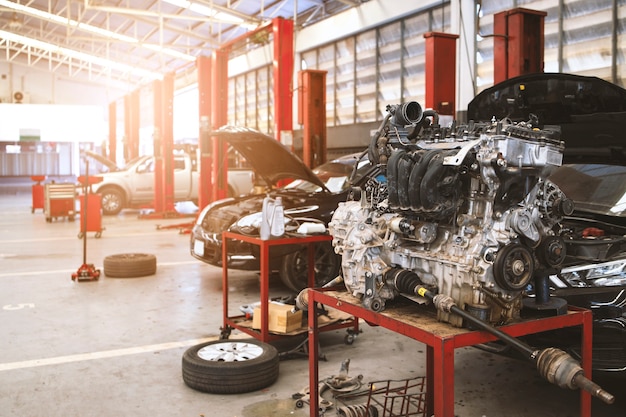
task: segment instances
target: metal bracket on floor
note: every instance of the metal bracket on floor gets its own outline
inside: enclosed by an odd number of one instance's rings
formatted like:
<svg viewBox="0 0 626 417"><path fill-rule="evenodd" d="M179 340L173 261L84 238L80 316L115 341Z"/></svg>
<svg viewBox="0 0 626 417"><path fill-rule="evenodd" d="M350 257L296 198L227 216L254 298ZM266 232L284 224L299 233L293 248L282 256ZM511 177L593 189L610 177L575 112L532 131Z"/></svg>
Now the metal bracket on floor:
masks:
<svg viewBox="0 0 626 417"><path fill-rule="evenodd" d="M181 213L177 211L173 210L174 211L166 211L158 212L154 211L140 212L137 218L144 219L161 219L178 218L182 218L195 216L195 214L192 215L190 214Z"/></svg>
<svg viewBox="0 0 626 417"><path fill-rule="evenodd" d="M308 358L309 352L308 346L309 340L308 336L305 339L292 349L279 353L279 357L281 360L288 359L295 357L303 357ZM318 346L318 359L324 361L328 361L325 355L321 353L321 350Z"/></svg>
<svg viewBox="0 0 626 417"><path fill-rule="evenodd" d="M190 234L193 226L194 222L189 222L185 223L181 223L169 225L156 225L156 229L158 230L171 229L179 229L179 234Z"/></svg>

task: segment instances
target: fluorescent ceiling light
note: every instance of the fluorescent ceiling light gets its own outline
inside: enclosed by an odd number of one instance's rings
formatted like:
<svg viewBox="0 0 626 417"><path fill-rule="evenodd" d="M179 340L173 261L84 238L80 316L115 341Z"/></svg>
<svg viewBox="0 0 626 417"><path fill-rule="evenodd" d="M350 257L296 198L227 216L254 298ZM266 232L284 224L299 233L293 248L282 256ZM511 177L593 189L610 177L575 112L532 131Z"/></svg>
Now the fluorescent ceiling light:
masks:
<svg viewBox="0 0 626 417"><path fill-rule="evenodd" d="M253 29L257 27L256 25L247 22L243 19L237 16L222 11L218 11L208 6L186 0L162 0L166 3L198 13L198 14L212 18L216 20L244 27L248 29Z"/></svg>
<svg viewBox="0 0 626 417"><path fill-rule="evenodd" d="M13 33L0 30L0 39L2 40L15 42L27 46L39 49L44 51L61 55L104 67L104 68L111 69L124 73L130 73L142 77L153 79L162 79L162 74L135 67L119 62L113 61L55 45Z"/></svg>
<svg viewBox="0 0 626 417"><path fill-rule="evenodd" d="M157 45L143 44L136 38L128 36L91 25L79 22L75 20L66 18L7 0L0 0L0 6L6 7L33 16L49 21L63 25L67 25L74 28L96 34L103 37L138 45L151 50L191 62L197 60L194 56L182 53L172 49L161 47Z"/></svg>
<svg viewBox="0 0 626 417"><path fill-rule="evenodd" d="M238 25L244 23L243 19L233 15L223 12L219 12L207 6L197 3L192 2L187 0L162 0L165 2L178 7L190 10L194 12L202 15Z"/></svg>

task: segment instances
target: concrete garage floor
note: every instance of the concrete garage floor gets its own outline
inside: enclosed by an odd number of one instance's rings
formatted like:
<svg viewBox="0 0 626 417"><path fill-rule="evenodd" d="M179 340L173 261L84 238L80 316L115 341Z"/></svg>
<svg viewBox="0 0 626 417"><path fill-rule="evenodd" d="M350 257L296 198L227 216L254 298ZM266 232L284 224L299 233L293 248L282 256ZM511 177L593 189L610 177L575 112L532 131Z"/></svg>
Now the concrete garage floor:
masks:
<svg viewBox="0 0 626 417"><path fill-rule="evenodd" d="M308 364L306 359L298 358L281 361L279 381L264 390L240 395L214 395L193 391L182 382L181 357L186 348L205 340L217 339L221 322L221 270L194 260L189 254L189 236L172 229L158 230L156 226L181 223L192 219L138 220L138 211L125 211L121 216L103 218L104 231L100 240L88 233L87 261L101 268L104 257L119 253L148 253L157 255L157 275L128 279L102 277L98 282L72 282L71 276L83 262L82 241L77 236L81 223L60 219L47 224L41 210L31 214L30 187L0 187L0 415L6 417L65 416L167 416L264 417L309 416L309 408L297 409L291 395L308 385ZM527 363L496 356L471 348L456 350L455 414L460 417L561 417L578 416L578 393L562 389L543 381ZM328 360L320 363L320 377L338 374L341 362L350 358L350 375L362 374L365 381L424 375L425 345L386 330L362 324L363 332L351 346L343 344L344 330L321 334L321 348ZM258 277L255 273L230 271L231 314L237 313L238 307L258 300ZM602 385L618 397L617 404L609 407L593 400L593 417L626 416L624 381L601 379ZM271 289L272 296L287 295L286 289L276 282ZM337 412L330 410L325 415L334 416ZM232 337L243 337L235 331Z"/></svg>

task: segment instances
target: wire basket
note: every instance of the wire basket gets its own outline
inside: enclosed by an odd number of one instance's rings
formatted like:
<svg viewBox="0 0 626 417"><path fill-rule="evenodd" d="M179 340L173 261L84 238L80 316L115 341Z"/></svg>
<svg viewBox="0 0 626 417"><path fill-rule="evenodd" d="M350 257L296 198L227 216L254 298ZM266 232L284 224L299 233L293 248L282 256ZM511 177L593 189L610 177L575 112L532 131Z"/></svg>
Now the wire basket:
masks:
<svg viewBox="0 0 626 417"><path fill-rule="evenodd" d="M426 406L425 377L421 376L399 380L384 380L371 382L368 389L360 392L336 396L336 399L346 404L337 408L338 417L402 417L415 416L426 417Z"/></svg>

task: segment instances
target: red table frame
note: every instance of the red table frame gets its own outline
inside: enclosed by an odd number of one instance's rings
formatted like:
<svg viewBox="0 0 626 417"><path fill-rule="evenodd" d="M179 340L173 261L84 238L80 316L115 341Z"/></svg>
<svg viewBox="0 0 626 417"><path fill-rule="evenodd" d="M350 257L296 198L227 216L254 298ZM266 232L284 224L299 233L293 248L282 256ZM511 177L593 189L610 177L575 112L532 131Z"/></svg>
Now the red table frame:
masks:
<svg viewBox="0 0 626 417"><path fill-rule="evenodd" d="M237 329L263 342L267 342L285 337L285 335L270 334L268 316L269 306L269 278L270 272L269 261L270 247L284 245L307 245L308 263L308 284L309 288L315 287L315 271L314 267L315 255L314 244L318 242L331 241L333 237L327 234L321 235L313 235L291 236L263 240L257 237L242 235L227 231L222 233L222 249L223 323L222 333L232 328ZM260 310L261 314L260 331L239 324L246 316L229 316L228 307L228 240L236 240L243 241L260 246ZM342 328L353 327L358 334L358 319L323 326L324 331Z"/></svg>
<svg viewBox="0 0 626 417"><path fill-rule="evenodd" d="M318 303L340 310L371 323L402 334L427 345L427 416L454 417L454 349L494 341L496 337L484 331L472 331L447 325L443 326L432 316L419 317L416 306L416 314L405 318L394 317L387 311L377 313L362 307L357 299L344 292L308 289L309 306ZM499 329L514 337L567 327L581 326L582 367L587 378L591 379L592 351L592 314L589 310L569 307L567 315L528 320L499 327ZM318 345L317 341L319 330L315 314L309 314L308 320L309 332L309 367L310 417L318 417ZM580 417L591 417L591 395L587 392L580 389ZM436 334L425 329L437 326ZM390 311L394 307L388 306Z"/></svg>

